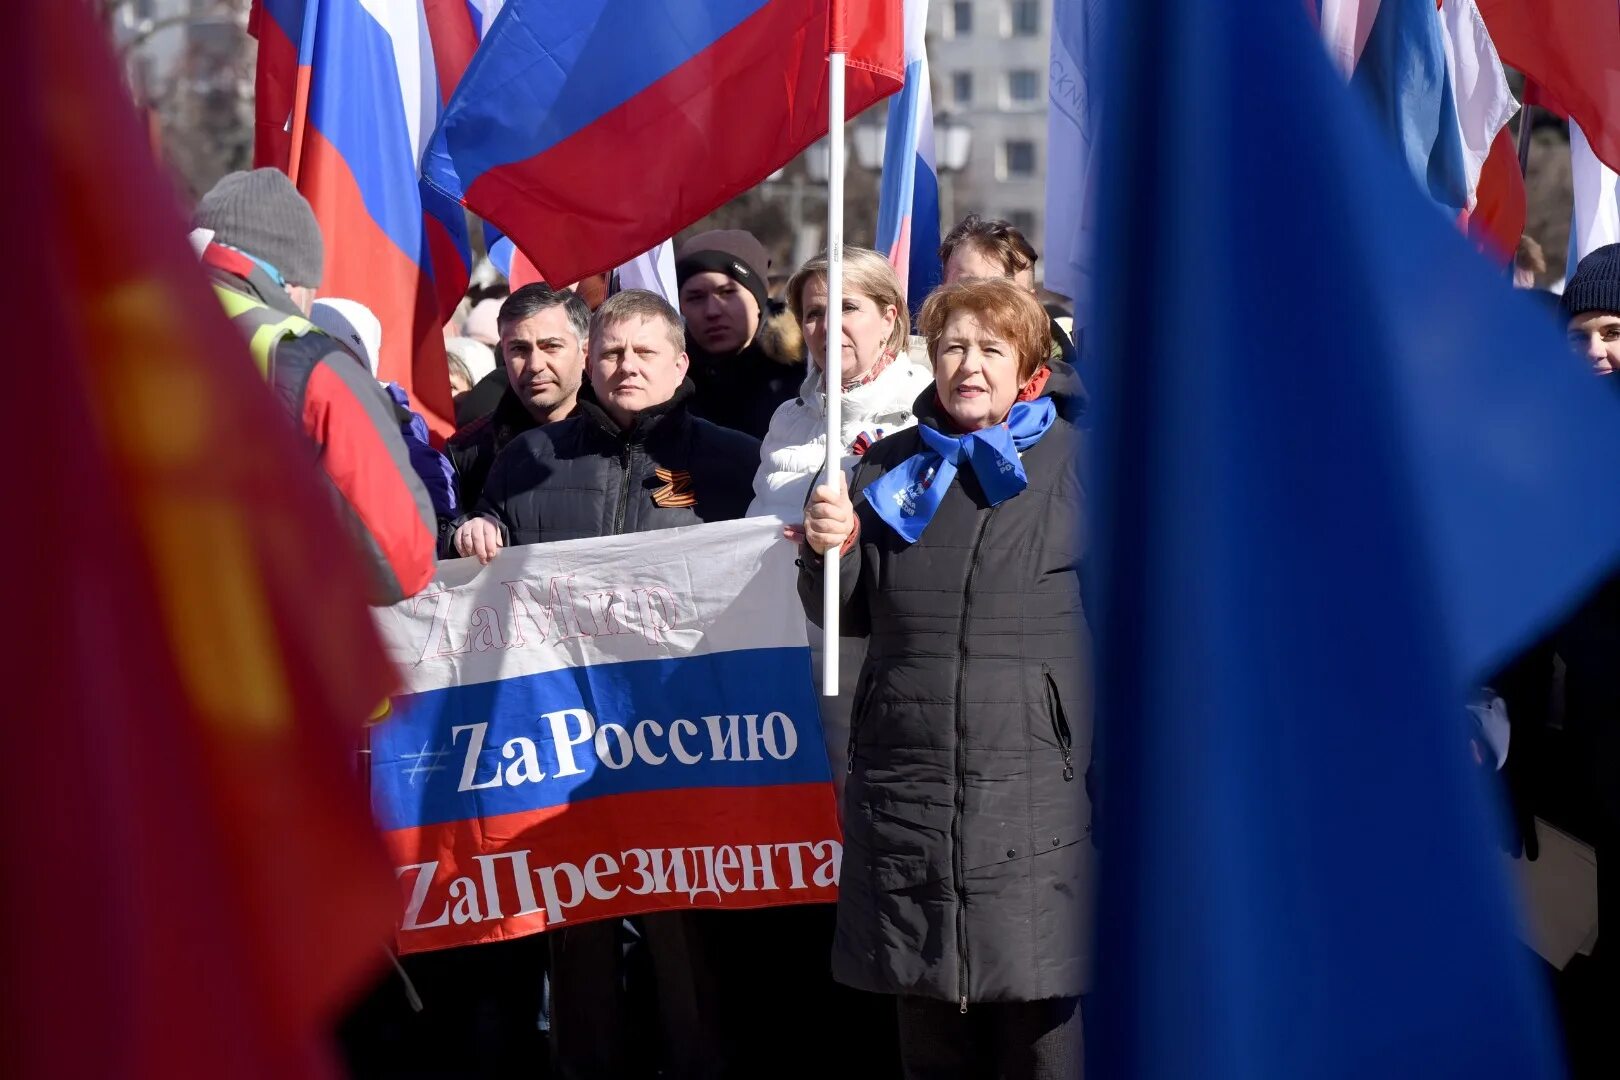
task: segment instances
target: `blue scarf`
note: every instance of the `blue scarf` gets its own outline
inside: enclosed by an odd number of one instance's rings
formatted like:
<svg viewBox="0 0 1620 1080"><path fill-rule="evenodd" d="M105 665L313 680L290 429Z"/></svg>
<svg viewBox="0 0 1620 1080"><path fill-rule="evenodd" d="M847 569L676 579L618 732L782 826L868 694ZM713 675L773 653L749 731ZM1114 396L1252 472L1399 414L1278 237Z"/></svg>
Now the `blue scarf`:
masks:
<svg viewBox="0 0 1620 1080"><path fill-rule="evenodd" d="M923 533L965 461L973 470L992 507L1024 491L1029 481L1018 455L1039 441L1056 419L1056 409L1050 397L1014 404L1006 422L955 438L923 424L916 427L926 447L865 488L864 493L875 513L909 543L914 543Z"/></svg>

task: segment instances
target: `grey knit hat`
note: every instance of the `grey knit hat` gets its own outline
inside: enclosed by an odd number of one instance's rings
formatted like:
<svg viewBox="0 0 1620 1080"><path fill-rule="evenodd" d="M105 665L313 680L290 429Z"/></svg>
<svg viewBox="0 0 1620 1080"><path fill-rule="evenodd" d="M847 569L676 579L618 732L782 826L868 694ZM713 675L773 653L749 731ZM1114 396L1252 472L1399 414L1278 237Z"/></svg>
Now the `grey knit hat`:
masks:
<svg viewBox="0 0 1620 1080"><path fill-rule="evenodd" d="M213 230L215 240L273 265L289 284L314 288L321 284L324 262L324 247L320 229L309 203L284 173L272 167L228 173L197 203L193 226Z"/></svg>
<svg viewBox="0 0 1620 1080"><path fill-rule="evenodd" d="M1572 317L1592 311L1600 311L1620 313L1620 244L1611 244L1596 249L1583 258L1579 263L1563 294L1563 305L1567 316Z"/></svg>

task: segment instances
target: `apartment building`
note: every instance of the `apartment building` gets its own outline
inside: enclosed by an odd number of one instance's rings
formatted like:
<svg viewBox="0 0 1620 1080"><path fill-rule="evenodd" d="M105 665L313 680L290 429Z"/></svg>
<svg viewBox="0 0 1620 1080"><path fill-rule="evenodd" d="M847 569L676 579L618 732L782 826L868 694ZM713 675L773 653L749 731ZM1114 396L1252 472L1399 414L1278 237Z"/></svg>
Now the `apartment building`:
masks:
<svg viewBox="0 0 1620 1080"><path fill-rule="evenodd" d="M949 212L960 218L971 210L1011 221L1040 248L1043 238L1045 193L1049 47L1053 0L930 0L928 43L936 117L946 112L969 123L973 137L967 166L951 180Z"/></svg>

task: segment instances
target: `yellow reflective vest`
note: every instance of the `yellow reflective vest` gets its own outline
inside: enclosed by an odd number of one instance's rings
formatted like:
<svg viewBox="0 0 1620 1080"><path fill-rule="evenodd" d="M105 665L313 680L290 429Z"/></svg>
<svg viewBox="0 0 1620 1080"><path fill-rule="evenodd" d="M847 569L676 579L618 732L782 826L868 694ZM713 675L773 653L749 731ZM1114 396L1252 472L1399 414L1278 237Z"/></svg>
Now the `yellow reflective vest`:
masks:
<svg viewBox="0 0 1620 1080"><path fill-rule="evenodd" d="M283 313L254 297L215 281L213 287L226 313L246 339L261 375L268 379L272 374L275 346L282 341L321 331L302 316Z"/></svg>

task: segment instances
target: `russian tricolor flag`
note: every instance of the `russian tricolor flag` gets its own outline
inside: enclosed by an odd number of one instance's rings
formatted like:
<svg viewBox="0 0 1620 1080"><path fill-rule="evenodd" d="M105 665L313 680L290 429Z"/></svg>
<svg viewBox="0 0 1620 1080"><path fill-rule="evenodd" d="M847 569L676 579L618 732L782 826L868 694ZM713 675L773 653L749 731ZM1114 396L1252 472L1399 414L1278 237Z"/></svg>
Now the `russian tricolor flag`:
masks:
<svg viewBox="0 0 1620 1080"><path fill-rule="evenodd" d="M893 265L909 300L915 304L943 280L939 254L941 228L939 186L936 165L930 80L925 44L928 0L905 0L905 84L899 95L890 99L877 231L877 247Z"/></svg>
<svg viewBox="0 0 1620 1080"><path fill-rule="evenodd" d="M1456 213L1461 224L1498 258L1509 257L1523 228L1524 198L1516 151L1504 131L1519 107L1509 87L1504 67L1475 0L1318 0L1321 32L1331 57L1372 106L1382 126L1395 137L1414 178L1436 203Z"/></svg>
<svg viewBox="0 0 1620 1080"><path fill-rule="evenodd" d="M1435 202L1458 215L1469 207L1472 195L1468 163L1442 25L1435 0L1320 0L1318 8L1322 35L1332 57L1372 109L1381 127L1393 134L1410 173Z"/></svg>
<svg viewBox="0 0 1620 1080"><path fill-rule="evenodd" d="M440 128L453 170L430 170L430 182L509 235L549 281L570 282L612 268L648 250L771 173L828 131L828 56L834 14L841 16L839 39L847 42L846 116L852 116L899 88L902 81L902 27L899 0L507 0L445 112Z"/></svg>
<svg viewBox="0 0 1620 1080"><path fill-rule="evenodd" d="M419 180L441 110L478 46L478 17L491 3L380 0L256 0L251 27L259 42L255 162L284 169L311 202L326 242L326 275L321 294L356 299L375 311L384 328L378 375L406 388L437 434L454 427L441 327L465 291L470 266L465 216L456 202Z"/></svg>

